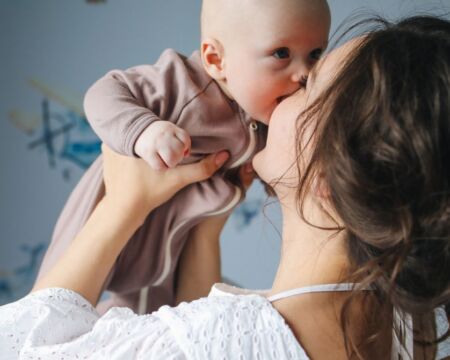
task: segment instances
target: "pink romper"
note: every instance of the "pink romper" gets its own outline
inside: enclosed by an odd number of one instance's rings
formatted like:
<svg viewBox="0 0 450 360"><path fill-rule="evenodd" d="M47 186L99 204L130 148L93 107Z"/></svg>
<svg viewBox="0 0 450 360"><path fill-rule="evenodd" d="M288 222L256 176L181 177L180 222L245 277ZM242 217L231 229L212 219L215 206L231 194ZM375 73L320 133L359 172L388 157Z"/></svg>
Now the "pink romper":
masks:
<svg viewBox="0 0 450 360"><path fill-rule="evenodd" d="M113 70L95 83L87 92L84 103L86 115L92 127L102 141L118 152L130 156L134 156L134 145L141 132L155 120L171 121L188 132L192 140L191 155L183 163L196 161L208 154L227 149L232 156L225 166L227 171L215 175L206 181L191 185L179 192L169 201L150 213L145 222L132 237L118 258L105 284L105 289L112 293L111 299L98 305L98 310L102 313L112 306L127 306L139 313L149 313L164 305L174 305L174 290L175 272L180 254L192 228L207 217L230 212L244 197L241 188L228 179L227 174L249 160L264 146L267 127L250 118L235 102L226 97L218 85L203 69L198 51L187 58L171 50L166 50L154 65L142 65L123 71ZM57 222L50 245L43 261L38 277L46 273L61 255L87 220L96 205L104 194L102 175L102 160L101 155L85 173L70 196Z"/></svg>

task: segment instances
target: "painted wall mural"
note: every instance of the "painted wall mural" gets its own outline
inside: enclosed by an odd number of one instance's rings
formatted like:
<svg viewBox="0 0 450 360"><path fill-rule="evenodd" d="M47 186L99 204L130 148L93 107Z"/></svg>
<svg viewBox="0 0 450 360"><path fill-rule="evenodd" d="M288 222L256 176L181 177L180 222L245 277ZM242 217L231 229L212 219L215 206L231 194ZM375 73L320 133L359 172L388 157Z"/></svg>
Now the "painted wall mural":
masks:
<svg viewBox="0 0 450 360"><path fill-rule="evenodd" d="M75 184L74 178L79 176L80 172L88 168L99 154L101 143L89 125L83 112L81 98L74 95L67 91L53 87L37 79L31 79L27 82L33 90L41 97L39 108L31 112L15 109L9 112L9 120L27 139L27 148L31 151L38 152L47 158L49 169L59 171L63 180ZM48 243L44 241L32 244L24 243L18 245L19 251L20 265L12 268L0 267L0 305L14 300L22 296L31 289L37 274L42 258L45 253Z"/></svg>
<svg viewBox="0 0 450 360"><path fill-rule="evenodd" d="M31 79L29 83L33 89L42 95L40 113L31 114L20 110L12 110L9 115L11 122L20 130L29 137L28 149L35 151L44 151L48 159L49 167L53 169L60 169L62 176L66 181L70 180L72 167L76 166L86 170L100 153L101 142L92 130L87 121L82 109L81 100L74 99L72 95L66 94L61 90L54 89L39 80Z"/></svg>
<svg viewBox="0 0 450 360"><path fill-rule="evenodd" d="M9 270L0 269L0 305L10 302L22 296L32 288L42 257L44 254L47 247L47 243L37 243L39 244L32 245L24 244L20 245L20 250L27 259L25 264Z"/></svg>
<svg viewBox="0 0 450 360"><path fill-rule="evenodd" d="M246 198L243 203L238 206L233 212L231 217L237 230L242 230L247 227L251 225L252 221L261 214L261 210L263 207L266 199L258 198L254 198L252 199Z"/></svg>

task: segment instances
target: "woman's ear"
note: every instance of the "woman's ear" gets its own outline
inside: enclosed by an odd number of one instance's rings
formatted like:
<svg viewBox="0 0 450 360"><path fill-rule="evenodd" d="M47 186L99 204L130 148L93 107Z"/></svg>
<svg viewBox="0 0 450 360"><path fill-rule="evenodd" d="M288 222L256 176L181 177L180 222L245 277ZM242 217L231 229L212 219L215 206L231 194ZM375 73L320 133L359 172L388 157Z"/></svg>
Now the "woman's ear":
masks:
<svg viewBox="0 0 450 360"><path fill-rule="evenodd" d="M324 178L322 174L319 174L314 178L312 186L312 191L313 195L319 198L326 199L330 198L330 193L328 185L326 183Z"/></svg>
<svg viewBox="0 0 450 360"><path fill-rule="evenodd" d="M225 72L224 49L222 44L218 40L211 38L207 38L202 40L201 45L201 57L203 65L208 74L215 80L222 81L226 79Z"/></svg>

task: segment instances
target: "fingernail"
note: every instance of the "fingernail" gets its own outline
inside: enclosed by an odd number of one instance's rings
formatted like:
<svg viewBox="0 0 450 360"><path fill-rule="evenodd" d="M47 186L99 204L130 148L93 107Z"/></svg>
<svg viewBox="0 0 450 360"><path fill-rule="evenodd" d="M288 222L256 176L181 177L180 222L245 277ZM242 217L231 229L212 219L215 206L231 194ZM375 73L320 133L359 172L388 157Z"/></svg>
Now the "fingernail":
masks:
<svg viewBox="0 0 450 360"><path fill-rule="evenodd" d="M224 151L219 153L215 156L215 164L219 166L223 164L229 157L229 156L228 152Z"/></svg>

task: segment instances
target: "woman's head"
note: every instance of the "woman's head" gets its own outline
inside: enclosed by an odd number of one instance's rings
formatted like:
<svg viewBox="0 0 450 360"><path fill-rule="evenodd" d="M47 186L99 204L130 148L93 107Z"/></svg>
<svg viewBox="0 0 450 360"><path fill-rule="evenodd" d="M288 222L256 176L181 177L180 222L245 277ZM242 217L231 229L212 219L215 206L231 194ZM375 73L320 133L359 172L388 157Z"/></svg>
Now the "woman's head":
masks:
<svg viewBox="0 0 450 360"><path fill-rule="evenodd" d="M339 70L319 96L310 98L313 102L297 119L297 199L302 214L304 201L318 181L326 189L327 203L339 220L339 231L343 228L355 280L373 286L380 302L393 304L416 315L431 315L434 307L450 302L450 47L450 22L430 17L413 17L395 24L378 21L380 27L354 42L344 61L339 64ZM290 175L290 181L277 180L278 189L282 192L294 185L292 169L285 172ZM319 75L328 59L324 59L316 71Z"/></svg>
<svg viewBox="0 0 450 360"><path fill-rule="evenodd" d="M408 19L369 34L358 43L337 77L324 93L310 113L319 118L313 154L308 170L312 175L319 172L328 189L331 205L344 225L349 241L349 251L357 267L369 262L373 262L373 279L383 280L378 284L387 291L391 278L395 284L396 300L411 311L419 311L425 307L431 308L448 298L450 269L450 22L435 18L423 17Z"/></svg>

